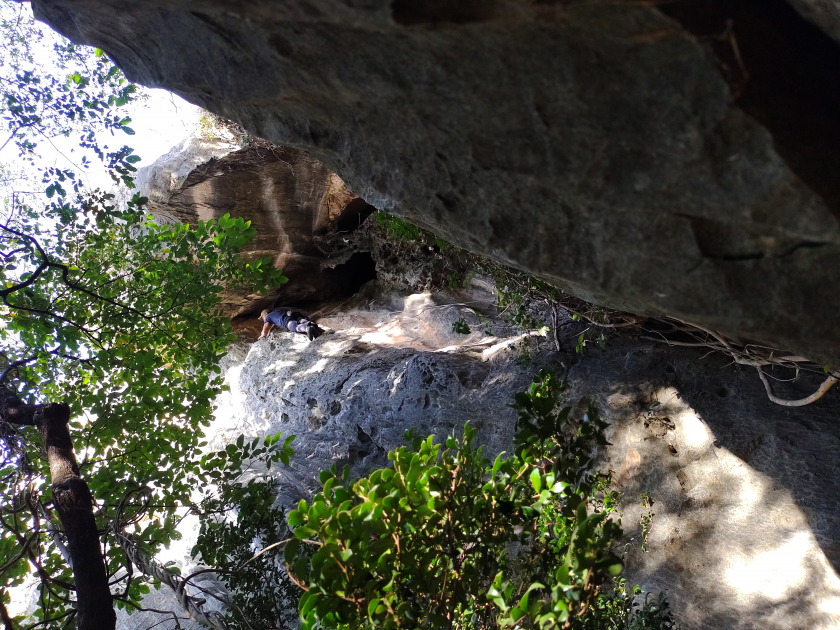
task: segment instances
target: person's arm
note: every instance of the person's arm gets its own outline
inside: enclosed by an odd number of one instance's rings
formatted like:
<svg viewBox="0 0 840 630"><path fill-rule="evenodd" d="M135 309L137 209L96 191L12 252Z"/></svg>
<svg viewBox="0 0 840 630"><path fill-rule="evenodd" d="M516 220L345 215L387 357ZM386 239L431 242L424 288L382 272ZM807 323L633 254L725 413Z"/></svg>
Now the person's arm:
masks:
<svg viewBox="0 0 840 630"><path fill-rule="evenodd" d="M261 339L269 334L274 327L274 326L275 325L268 321L265 321L262 331L259 337L259 339Z"/></svg>

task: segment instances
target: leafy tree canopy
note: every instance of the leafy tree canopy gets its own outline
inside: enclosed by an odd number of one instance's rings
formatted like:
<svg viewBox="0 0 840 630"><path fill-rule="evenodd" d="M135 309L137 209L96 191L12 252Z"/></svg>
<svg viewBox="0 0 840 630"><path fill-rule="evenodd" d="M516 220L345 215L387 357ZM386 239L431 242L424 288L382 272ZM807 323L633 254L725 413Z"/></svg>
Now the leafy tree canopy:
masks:
<svg viewBox="0 0 840 630"><path fill-rule="evenodd" d="M118 138L134 134L124 107L141 95L136 86L128 82L122 73L101 50L76 45L34 21L29 4L2 0L0 11L0 113L7 135L0 140L0 156L7 163L15 158L8 152L17 148L18 162L41 169L45 189L57 182L62 185L52 188L53 192L61 192L78 179L79 174L71 169L48 166L42 158L43 147L56 151L55 142L63 137L75 139L79 167L86 169L94 158L105 164L114 179L132 187L131 174L138 159L126 145L112 151L100 141L104 133Z"/></svg>
<svg viewBox="0 0 840 630"><path fill-rule="evenodd" d="M246 263L237 255L256 231L245 221L227 216L195 226L154 224L143 207L146 200L136 195L126 208L115 208L112 194L85 190L78 168L45 165L38 151L56 138L77 136L82 170L94 159L102 162L115 180L133 187L131 176L139 159L126 145L113 152L99 142L102 133L133 134L122 108L138 94L102 51L55 39L48 64L35 48L50 39L17 2L0 4L0 34L5 40L0 57L0 110L8 135L0 150L18 152L18 164L5 168L6 182L15 193L15 171L23 163L39 169L40 189L11 196L0 219L0 386L0 572L0 603L9 602L9 587L19 586L30 572L40 584L36 618L11 620L4 605L0 607L5 627L63 627L75 623L83 591L71 565L74 535L58 504L55 475L63 465L74 487L85 486L93 498L94 536L99 537L110 588L118 605L136 605L148 587L132 570L120 545L127 526L132 542L149 554L178 536L175 526L195 487L208 481L198 453L213 399L222 387L218 361L233 338L230 322L218 308L225 290L246 287L261 290L277 287L287 280L265 260ZM56 448L44 417L56 409L46 403L58 403L70 415L68 449ZM134 502L143 495L142 514Z"/></svg>

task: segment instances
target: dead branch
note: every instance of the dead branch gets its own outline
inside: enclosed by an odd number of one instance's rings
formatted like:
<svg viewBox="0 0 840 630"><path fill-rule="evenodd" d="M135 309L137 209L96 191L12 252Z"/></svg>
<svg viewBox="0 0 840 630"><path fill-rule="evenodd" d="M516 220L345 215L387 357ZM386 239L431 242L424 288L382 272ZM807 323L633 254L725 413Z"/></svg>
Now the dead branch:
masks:
<svg viewBox="0 0 840 630"><path fill-rule="evenodd" d="M803 356L780 353L780 356L775 356L777 350L768 347L762 349L770 351L768 355L751 353L749 347L756 348L756 346L749 344L744 345L728 339L718 332L675 319L681 326L675 326L669 322L675 332L685 333L698 341L688 342L672 340L657 331L648 331L658 333L661 338L650 336L642 336L641 338L673 346L694 347L702 347L725 354L737 364L756 368L765 388L769 400L780 405L790 407L805 406L821 398L840 378L840 371L831 372L816 391L807 397L795 400L784 399L775 395L769 380L762 369L767 366L779 366L799 370L802 363L814 363Z"/></svg>
<svg viewBox="0 0 840 630"><path fill-rule="evenodd" d="M817 390L809 396L796 400L783 399L775 396L768 378L764 373L761 366L756 366L759 375L765 387L769 399L773 402L782 406L795 407L804 406L812 403L821 398L840 378L840 372L832 372L823 382Z"/></svg>

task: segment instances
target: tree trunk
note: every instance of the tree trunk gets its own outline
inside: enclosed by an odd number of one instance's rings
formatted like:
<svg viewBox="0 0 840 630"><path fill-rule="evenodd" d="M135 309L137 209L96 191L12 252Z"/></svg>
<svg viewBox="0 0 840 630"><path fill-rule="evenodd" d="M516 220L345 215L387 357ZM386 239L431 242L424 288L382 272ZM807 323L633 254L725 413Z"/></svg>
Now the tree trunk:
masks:
<svg viewBox="0 0 840 630"><path fill-rule="evenodd" d="M37 426L43 440L47 454L53 491L53 502L67 538L74 577L78 610L78 630L115 630L116 619L93 509L93 499L86 482L81 478L73 450L68 427L69 409L66 404L26 405L11 391L0 387L0 419L13 424Z"/></svg>
<svg viewBox="0 0 840 630"><path fill-rule="evenodd" d="M50 403L39 408L34 415L34 421L42 436L48 456L53 492L53 501L67 537L69 552L72 560L78 605L79 630L115 630L116 619L94 514L92 496L86 483L80 476L68 428L69 408L63 404Z"/></svg>

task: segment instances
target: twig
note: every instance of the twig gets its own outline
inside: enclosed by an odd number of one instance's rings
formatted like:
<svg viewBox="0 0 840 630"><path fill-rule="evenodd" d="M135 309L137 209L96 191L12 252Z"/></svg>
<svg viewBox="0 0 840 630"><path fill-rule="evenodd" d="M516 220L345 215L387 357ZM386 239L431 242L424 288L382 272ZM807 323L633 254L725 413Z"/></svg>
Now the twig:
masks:
<svg viewBox="0 0 840 630"><path fill-rule="evenodd" d="M767 347L757 346L753 344L743 345L727 340L721 333L675 319L684 327L674 329L678 332L683 332L697 339L701 337L695 331L701 331L708 336L706 341L686 342L670 340L658 331L648 331L657 334L662 338L644 336L639 338L666 344L670 346L699 347L706 347L712 351L721 352L731 358L734 363L756 368L760 378L765 387L768 398L773 402L780 405L790 407L796 407L808 405L822 397L840 378L840 371L832 371L814 393L807 397L795 400L784 399L775 395L769 380L763 370L763 366L776 365L800 370L799 363L812 363L807 358L797 355L785 354L779 357L774 357L774 349ZM764 348L771 351L769 356L761 356L757 357L749 352L749 347L758 348Z"/></svg>
<svg viewBox="0 0 840 630"><path fill-rule="evenodd" d="M660 338L645 336L638 337L641 339L664 343L669 346L692 347L710 347L710 343L698 342L682 342L670 340L664 337Z"/></svg>
<svg viewBox="0 0 840 630"><path fill-rule="evenodd" d="M14 622L13 622L8 610L6 610L6 604L3 602L3 598L6 594L6 589L0 589L0 617L3 621L3 630L16 630Z"/></svg>
<svg viewBox="0 0 840 630"><path fill-rule="evenodd" d="M562 350L561 344L559 336L559 331L557 305L554 301L550 301L550 305L552 318L552 325L553 337L555 345L556 351L559 352Z"/></svg>
<svg viewBox="0 0 840 630"><path fill-rule="evenodd" d="M763 371L761 365L755 367L765 387L768 398L773 402L783 406L794 407L805 406L821 398L840 378L840 372L832 372L823 382L817 390L809 396L801 399L793 400L785 399L775 396L770 383Z"/></svg>
<svg viewBox="0 0 840 630"><path fill-rule="evenodd" d="M309 588L303 584L295 577L290 568L288 563L285 564L286 568L287 574L290 579L293 583L304 591L309 593Z"/></svg>

